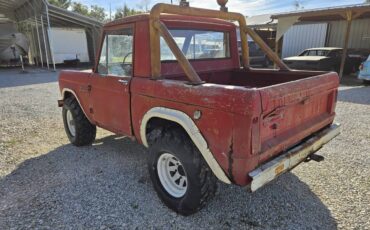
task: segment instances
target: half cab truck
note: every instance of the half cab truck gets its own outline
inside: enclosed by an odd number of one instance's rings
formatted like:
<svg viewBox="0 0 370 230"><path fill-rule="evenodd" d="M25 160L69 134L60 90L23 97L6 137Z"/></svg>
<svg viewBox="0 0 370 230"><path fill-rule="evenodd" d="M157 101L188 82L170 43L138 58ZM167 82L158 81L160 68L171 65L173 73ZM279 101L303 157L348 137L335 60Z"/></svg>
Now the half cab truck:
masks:
<svg viewBox="0 0 370 230"><path fill-rule="evenodd" d="M222 11L193 8L181 1L181 5L156 4L149 14L130 16L109 23L104 26L98 57L92 71L62 71L58 79L62 98L58 102L62 110L65 131L71 143L77 146L89 145L94 141L97 127L130 137L148 148L148 169L155 190L162 201L171 209L183 215L189 215L201 209L215 194L218 180L228 184L246 186L250 191L254 191L303 162L311 160L319 161L324 158L314 153L339 133L339 125L333 123L339 83L338 75L334 72L297 71L289 69L261 39L255 32L246 26L245 18L242 14L227 12L223 4ZM247 33L276 65L277 69L254 69L249 66ZM230 21L238 21L240 30L242 57L240 61L237 42L237 26Z"/></svg>

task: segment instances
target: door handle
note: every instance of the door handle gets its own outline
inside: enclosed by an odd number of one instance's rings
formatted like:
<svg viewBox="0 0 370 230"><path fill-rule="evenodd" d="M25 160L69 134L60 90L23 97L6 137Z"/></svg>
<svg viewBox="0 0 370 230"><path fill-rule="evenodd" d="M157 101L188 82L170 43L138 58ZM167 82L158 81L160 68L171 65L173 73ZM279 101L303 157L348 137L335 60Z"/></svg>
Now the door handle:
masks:
<svg viewBox="0 0 370 230"><path fill-rule="evenodd" d="M118 82L124 85L127 85L128 84L128 80L120 79L119 78Z"/></svg>

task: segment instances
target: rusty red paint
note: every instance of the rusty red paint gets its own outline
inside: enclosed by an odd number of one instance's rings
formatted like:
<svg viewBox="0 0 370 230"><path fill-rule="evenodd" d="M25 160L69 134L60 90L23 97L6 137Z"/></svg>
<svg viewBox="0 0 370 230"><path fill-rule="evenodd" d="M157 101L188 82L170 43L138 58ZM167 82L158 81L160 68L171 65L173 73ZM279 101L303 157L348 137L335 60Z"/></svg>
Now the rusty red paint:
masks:
<svg viewBox="0 0 370 230"><path fill-rule="evenodd" d="M325 127L333 122L337 90L339 83L337 74L333 73L293 71L289 72L270 70L241 70L236 41L236 26L223 20L166 15L160 19L170 28L213 29L230 32L231 48L231 59L194 61L190 62L205 84L196 86L187 84L187 78L177 63L162 63L162 80L151 80L149 21L148 15L130 17L107 24L104 30L118 30L131 25L134 29L134 69L132 78L102 77L97 74L73 71L62 71L60 75L60 90L68 89L74 92L90 121L108 130L135 138L141 144L140 129L141 122L145 113L154 107L164 107L181 111L192 117L196 110L201 111L202 117L194 121L206 141L215 158L226 174L238 185L247 185L250 181L248 173L264 162L268 160L315 132ZM127 85L119 84L118 79L127 80ZM85 90L90 84L91 90Z"/></svg>

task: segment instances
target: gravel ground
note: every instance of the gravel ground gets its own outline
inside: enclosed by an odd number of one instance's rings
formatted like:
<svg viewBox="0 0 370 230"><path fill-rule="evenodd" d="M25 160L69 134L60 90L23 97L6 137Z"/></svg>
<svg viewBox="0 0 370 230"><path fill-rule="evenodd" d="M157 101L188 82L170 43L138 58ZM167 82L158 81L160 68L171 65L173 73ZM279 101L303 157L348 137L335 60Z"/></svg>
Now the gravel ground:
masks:
<svg viewBox="0 0 370 230"><path fill-rule="evenodd" d="M318 152L326 157L325 162L303 164L253 194L247 193L242 187L221 185L217 196L208 206L198 213L189 217L182 217L172 212L163 205L157 197L152 187L146 168L146 153L143 147L127 139L99 129L97 139L93 146L77 148L70 145L63 130L60 108L55 104L59 95L56 80L57 73L42 72L33 70L28 74L20 74L15 70L0 70L0 229L22 229L26 228L51 229L117 229L172 228L221 229L230 228L263 229L370 229L370 87L340 87L337 110L337 122L342 123L342 134Z"/></svg>

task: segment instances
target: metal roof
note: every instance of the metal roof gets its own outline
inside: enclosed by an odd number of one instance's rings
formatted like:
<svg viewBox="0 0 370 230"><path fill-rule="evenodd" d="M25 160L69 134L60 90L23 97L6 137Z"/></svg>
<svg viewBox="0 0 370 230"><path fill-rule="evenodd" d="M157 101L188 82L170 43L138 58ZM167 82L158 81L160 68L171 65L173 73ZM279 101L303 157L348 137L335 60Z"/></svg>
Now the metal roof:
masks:
<svg viewBox="0 0 370 230"><path fill-rule="evenodd" d="M4 15L2 20L6 19L11 20L24 20L28 15L33 14L39 14L42 10L43 5L45 4L44 0L0 0L0 14Z"/></svg>
<svg viewBox="0 0 370 230"><path fill-rule="evenodd" d="M275 14L270 17L273 19L278 19L284 17L296 16L300 16L301 21L305 20L308 21L310 20L315 21L339 20L343 20L345 18L341 15L345 15L347 11L352 11L362 15L357 18L370 18L370 3L365 3L363 4L347 5L335 7L321 8L316 9L304 10Z"/></svg>
<svg viewBox="0 0 370 230"><path fill-rule="evenodd" d="M257 15L249 17L246 18L247 24L249 26L254 26L267 25L267 24L271 25L275 25L277 24L277 20L275 19L271 19L271 14L265 14L261 15Z"/></svg>
<svg viewBox="0 0 370 230"><path fill-rule="evenodd" d="M86 26L89 25L94 25L98 27L102 27L102 23L95 19L57 7L48 3L47 0L0 0L0 23L3 21L22 21L30 19L33 19L35 15L40 16L41 14L45 14L45 10L46 6L49 9L50 19L54 25L70 25L70 23Z"/></svg>
<svg viewBox="0 0 370 230"><path fill-rule="evenodd" d="M47 0L0 0L0 24L4 25L9 22L17 25L17 31L26 35L29 40L30 45L30 52L33 57L37 57L42 64L45 59L48 66L51 61L54 63L52 47L51 45L52 41L48 33L50 27L57 27L80 28L85 29L87 38L90 60L93 61L95 57L97 42L100 38L102 23L95 19L54 6L49 4ZM9 28L5 33L14 33Z"/></svg>

